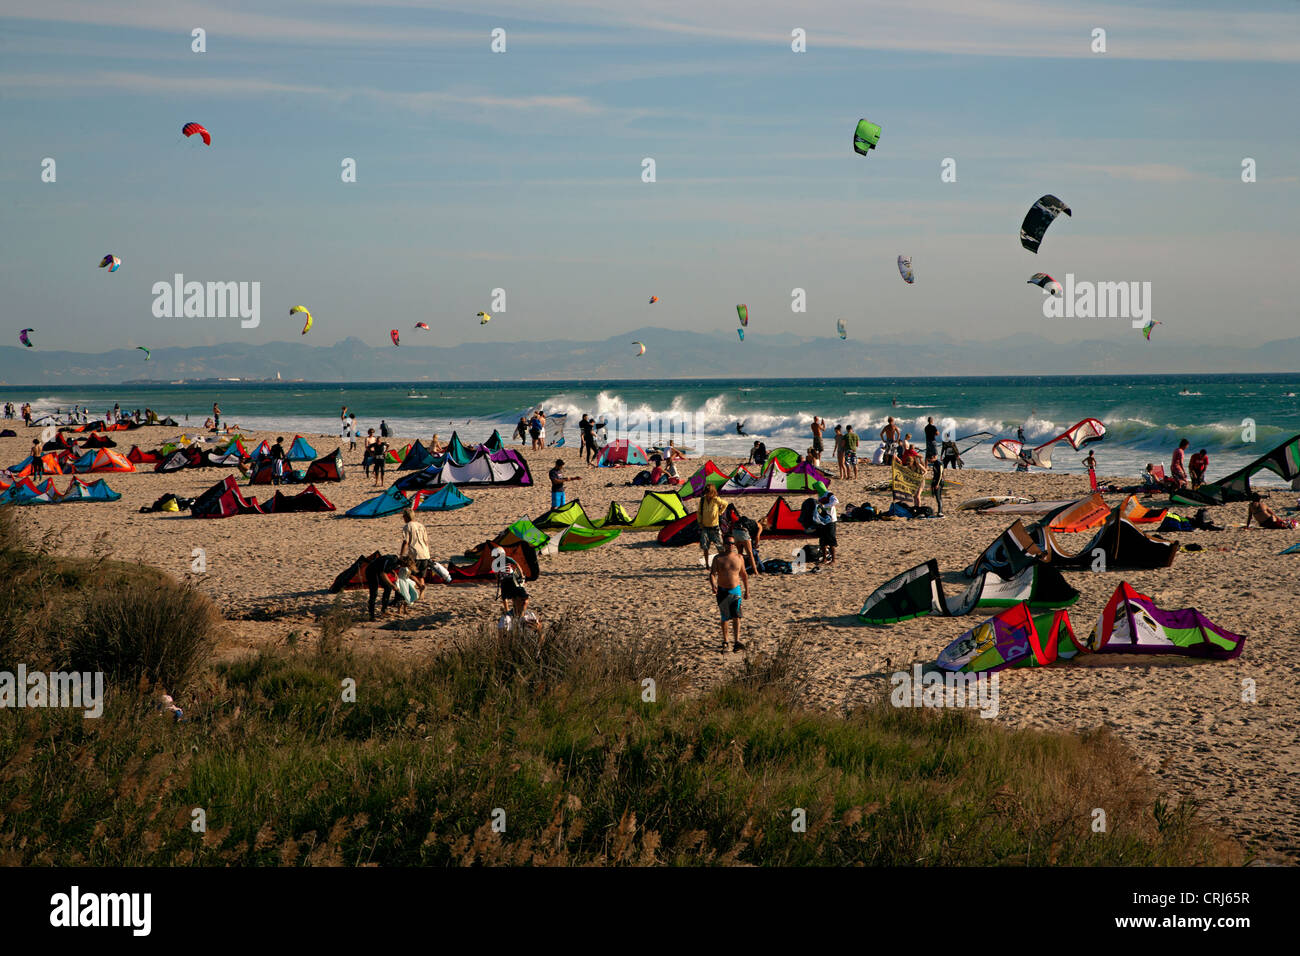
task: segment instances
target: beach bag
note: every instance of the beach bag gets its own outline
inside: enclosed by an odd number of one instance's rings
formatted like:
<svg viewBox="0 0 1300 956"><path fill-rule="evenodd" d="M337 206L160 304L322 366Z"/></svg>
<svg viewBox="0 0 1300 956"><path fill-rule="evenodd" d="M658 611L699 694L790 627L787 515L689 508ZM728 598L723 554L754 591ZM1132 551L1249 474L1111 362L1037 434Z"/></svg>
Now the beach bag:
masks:
<svg viewBox="0 0 1300 956"><path fill-rule="evenodd" d="M793 572L792 566L791 562L778 559L770 559L765 561L761 565L764 573L772 573L789 574Z"/></svg>
<svg viewBox="0 0 1300 956"><path fill-rule="evenodd" d="M804 561L810 563L820 562L822 559L822 550L820 545L808 544L801 549Z"/></svg>
<svg viewBox="0 0 1300 956"><path fill-rule="evenodd" d="M650 484L650 472L643 470L634 477L632 481L632 485L642 486Z"/></svg>

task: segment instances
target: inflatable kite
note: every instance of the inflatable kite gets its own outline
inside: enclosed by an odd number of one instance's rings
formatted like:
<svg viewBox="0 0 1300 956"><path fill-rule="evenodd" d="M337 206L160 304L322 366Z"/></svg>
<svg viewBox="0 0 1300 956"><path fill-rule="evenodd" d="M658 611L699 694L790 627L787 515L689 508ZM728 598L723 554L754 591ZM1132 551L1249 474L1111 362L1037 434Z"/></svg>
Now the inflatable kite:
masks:
<svg viewBox="0 0 1300 956"><path fill-rule="evenodd" d="M399 330L394 329L390 331L390 337L392 341L395 346L400 346L400 341Z"/></svg>
<svg viewBox="0 0 1300 956"><path fill-rule="evenodd" d="M649 300L649 304L653 304L657 302L658 301L658 297L652 295Z"/></svg>
<svg viewBox="0 0 1300 956"><path fill-rule="evenodd" d="M135 348L144 352L146 356L146 361L148 361L150 357L150 351L148 348L141 346Z"/></svg>
<svg viewBox="0 0 1300 956"><path fill-rule="evenodd" d="M1155 325L1162 324L1162 322L1154 320L1148 320L1142 329L1142 333L1148 342L1150 340L1152 331Z"/></svg>
<svg viewBox="0 0 1300 956"><path fill-rule="evenodd" d="M28 333L35 330L32 328L25 328L20 330L19 337L21 343L25 346L31 348L33 345L29 338Z"/></svg>
<svg viewBox="0 0 1300 956"><path fill-rule="evenodd" d="M1022 246L1036 255L1047 229L1061 212L1071 217L1071 210L1058 198L1049 194L1041 197L1030 209L1024 219L1020 232L1020 239Z"/></svg>
<svg viewBox="0 0 1300 956"><path fill-rule="evenodd" d="M899 255L897 261L898 267L901 277L909 284L914 284L914 274L912 266L912 260L910 256Z"/></svg>
<svg viewBox="0 0 1300 956"><path fill-rule="evenodd" d="M487 324L492 318L490 314L481 311L477 313L477 316L480 320L481 325Z"/></svg>
<svg viewBox="0 0 1300 956"><path fill-rule="evenodd" d="M740 340L743 341L745 334L745 330L742 328L738 328L737 331Z"/></svg>
<svg viewBox="0 0 1300 956"><path fill-rule="evenodd" d="M870 122L865 119L860 119L855 130L853 141L853 147L856 153L866 156L870 150L875 148L881 135L881 126Z"/></svg>
<svg viewBox="0 0 1300 956"><path fill-rule="evenodd" d="M743 304L738 304L736 308L741 326L743 327L747 327L749 320L749 316L747 306Z"/></svg>
<svg viewBox="0 0 1300 956"><path fill-rule="evenodd" d="M420 329L428 331L429 327L427 323L423 322L418 322L414 325L416 329Z"/></svg>
<svg viewBox="0 0 1300 956"><path fill-rule="evenodd" d="M847 326L845 320L841 319L837 321L837 331L841 340L845 340L847 337Z"/></svg>
<svg viewBox="0 0 1300 956"><path fill-rule="evenodd" d="M303 328L301 334L305 335L311 329L313 322L313 318L307 307L300 305L296 305L289 310L289 314L301 313L305 315L305 323Z"/></svg>
<svg viewBox="0 0 1300 956"><path fill-rule="evenodd" d="M208 130L203 126L197 123L190 122L185 124L182 128L182 132L187 138L197 133L200 135L205 145L211 145L211 137Z"/></svg>
<svg viewBox="0 0 1300 956"><path fill-rule="evenodd" d="M120 258L111 254L103 256L98 268L103 268L108 267L110 272L114 272L118 271L121 262Z"/></svg>
<svg viewBox="0 0 1300 956"><path fill-rule="evenodd" d="M1105 424L1094 418L1089 418L1081 421L1066 431L1035 448L1026 450L1020 441L1012 439L1001 440L994 444L992 451L994 457L1003 460L1014 461L1042 468L1051 468L1051 446L1062 441L1068 442L1073 449L1077 450L1090 443L1104 439L1106 432Z"/></svg>
<svg viewBox="0 0 1300 956"><path fill-rule="evenodd" d="M1036 285L1043 289L1045 293L1055 296L1063 295L1063 290L1061 284L1051 276L1045 273L1035 273L1027 283Z"/></svg>
<svg viewBox="0 0 1300 956"><path fill-rule="evenodd" d="M638 347L637 355L638 357L645 354L646 350L646 346L642 343L638 341L631 343Z"/></svg>
<svg viewBox="0 0 1300 956"><path fill-rule="evenodd" d="M1083 643L1083 650L1096 653L1169 653L1226 660L1237 657L1242 651L1245 638L1219 627L1195 609L1164 610L1157 607L1149 596L1139 593L1126 582L1121 582L1107 603L1088 638Z"/></svg>

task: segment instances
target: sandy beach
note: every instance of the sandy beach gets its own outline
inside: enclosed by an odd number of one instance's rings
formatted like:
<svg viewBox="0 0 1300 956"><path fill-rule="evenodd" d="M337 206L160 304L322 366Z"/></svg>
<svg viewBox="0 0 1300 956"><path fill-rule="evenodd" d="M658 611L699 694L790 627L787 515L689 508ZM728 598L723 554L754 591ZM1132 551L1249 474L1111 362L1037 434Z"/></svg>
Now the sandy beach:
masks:
<svg viewBox="0 0 1300 956"><path fill-rule="evenodd" d="M1125 579L1165 608L1196 607L1218 624L1247 638L1244 653L1232 662L1112 655L1001 674L999 720L1008 726L1073 731L1107 725L1136 751L1172 797L1200 800L1207 819L1269 861L1300 861L1299 706L1294 697L1300 555L1278 556L1300 533L1244 529L1244 504L1211 509L1224 531L1170 535L1206 550L1180 553L1171 568L1145 572L1067 573L1083 598L1069 610L1076 632L1086 636L1116 584ZM22 508L33 537L49 536L64 553L147 563L194 583L223 609L229 622L221 653L227 655L313 633L317 617L334 602L327 590L334 577L362 553L397 551L402 518L346 519L342 512L383 490L362 476L360 450L345 450L346 480L317 487L339 509L331 514L290 514L201 521L182 514L138 514L166 491L193 498L230 472L216 468L100 475L123 497L119 502ZM944 519L840 523L838 561L811 574L751 578L742 636L751 651L771 650L787 635L797 638L807 658L808 703L834 711L886 695L889 673L926 661L986 614L951 620L921 618L882 629L863 626L856 615L865 597L888 578L931 557L954 584L961 570L1014 519L954 510L967 497L1011 493L1055 500L1087 495L1087 477L1039 472L1028 475L971 467L957 474ZM625 532L609 545L589 551L545 556L530 606L546 621L573 611L627 632L666 637L701 688L742 667L740 655L720 653L715 607L697 547L660 548L653 532ZM431 587L408 616L357 624L348 640L412 654L435 653L463 629L498 617L495 587ZM550 507L547 470L557 454L524 451L534 476L532 487L464 488L475 503L455 512L421 514L435 559L461 554L521 517L537 517ZM594 518L616 500L633 512L645 489L626 485L638 469L588 469L572 448L559 455L581 479L568 488ZM859 480L832 483L840 502L888 507L889 492L865 491L888 480L887 468L859 466ZM124 455L133 443L150 449L181 430L154 427L111 434ZM17 423L17 438L0 439L0 460L12 464L24 459L35 432ZM774 498L760 495L731 498L748 517L761 518ZM337 436L304 435L321 455L337 447ZM787 558L796 541L771 541L762 556ZM1295 494L1275 490L1270 500L1276 511L1294 502ZM367 594L353 590L342 599L362 614ZM967 455L967 465L993 465L985 448ZM195 548L206 552L206 572L190 573ZM245 496L272 497L273 487L245 487ZM1256 702L1241 702L1246 680L1254 681ZM244 433L248 447L276 433ZM1128 475L1098 478L1124 485L1137 480ZM701 461L694 458L680 467L688 475ZM713 459L728 471L737 459ZM417 435L391 439L398 447Z"/></svg>

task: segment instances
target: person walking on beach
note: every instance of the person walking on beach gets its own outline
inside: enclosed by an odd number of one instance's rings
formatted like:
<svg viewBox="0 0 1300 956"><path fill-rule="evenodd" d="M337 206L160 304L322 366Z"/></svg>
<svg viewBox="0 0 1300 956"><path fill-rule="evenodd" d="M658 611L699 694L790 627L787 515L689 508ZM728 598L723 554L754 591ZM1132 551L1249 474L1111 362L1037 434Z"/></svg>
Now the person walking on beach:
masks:
<svg viewBox="0 0 1300 956"><path fill-rule="evenodd" d="M220 419L221 411L217 402L213 402L213 420L214 424L213 429L216 432L220 433Z"/></svg>
<svg viewBox="0 0 1300 956"><path fill-rule="evenodd" d="M820 460L822 452L824 451L823 436L825 424L824 420L815 415L810 426L812 435L812 449L815 454L816 459Z"/></svg>
<svg viewBox="0 0 1300 956"><path fill-rule="evenodd" d="M817 527L819 544L822 552L822 562L829 564L834 564L837 542L836 530L837 518L836 507L839 501L834 494L828 491L818 497L813 513L813 520Z"/></svg>
<svg viewBox="0 0 1300 956"><path fill-rule="evenodd" d="M388 443L379 437L372 446L372 468L375 486L377 486L383 482L385 476L386 460L388 448Z"/></svg>
<svg viewBox="0 0 1300 956"><path fill-rule="evenodd" d="M722 543L720 528L720 520L722 509L722 503L715 485L707 483L697 511L697 522L699 526L700 542L704 563L707 569L709 564L710 542L721 551Z"/></svg>
<svg viewBox="0 0 1300 956"><path fill-rule="evenodd" d="M740 642L739 631L743 600L748 597L748 579L743 560L736 552L733 540L729 538L720 545L720 552L709 570L709 582L719 608L722 651L727 653L727 624L732 624L732 651L741 651L745 646Z"/></svg>
<svg viewBox="0 0 1300 956"><path fill-rule="evenodd" d="M512 437L517 437L521 445L525 443L528 433L528 421L526 416L521 416Z"/></svg>
<svg viewBox="0 0 1300 956"><path fill-rule="evenodd" d="M837 465L837 477L845 480L848 476L848 471L846 461L847 450L844 443L844 433L841 425L837 424L834 429L833 447Z"/></svg>
<svg viewBox="0 0 1300 956"><path fill-rule="evenodd" d="M894 421L893 415L887 418L887 425L880 431L880 439L884 446L884 457L883 464L890 465L898 453L897 445L901 434L900 430Z"/></svg>
<svg viewBox="0 0 1300 956"><path fill-rule="evenodd" d="M1183 438L1180 442L1172 457L1171 464L1171 477L1180 489L1187 487L1188 479L1185 464L1185 453L1190 444L1190 439Z"/></svg>
<svg viewBox="0 0 1300 956"><path fill-rule="evenodd" d="M935 500L936 516L943 516L942 503L943 465L937 456L932 455L927 460L927 464L930 470L930 487L931 493Z"/></svg>
<svg viewBox="0 0 1300 956"><path fill-rule="evenodd" d="M567 476L563 474L564 459L556 459L555 464L548 474L551 484L552 509L562 508L566 501L565 492L565 484L569 481L581 480L579 476Z"/></svg>
<svg viewBox="0 0 1300 956"><path fill-rule="evenodd" d="M596 454L595 423L594 418L584 414L579 424L581 439L580 451L583 451L585 463L590 466L594 455Z"/></svg>
<svg viewBox="0 0 1300 956"><path fill-rule="evenodd" d="M938 437L939 429L935 426L932 415L927 418L927 423L924 430L926 444L925 457L927 461L932 457L938 458Z"/></svg>
<svg viewBox="0 0 1300 956"><path fill-rule="evenodd" d="M846 459L846 466L850 473L845 476L857 479L857 450L859 445L860 437L853 429L853 425L847 425L845 435Z"/></svg>
<svg viewBox="0 0 1300 956"><path fill-rule="evenodd" d="M39 439L34 439L32 445L30 452L30 456L32 461L31 472L31 476L32 480L42 477L44 473L43 449Z"/></svg>
<svg viewBox="0 0 1300 956"><path fill-rule="evenodd" d="M373 453L375 444L377 440L374 436L374 429L370 428L364 441L363 448L363 467L365 478L370 478L370 470L373 460Z"/></svg>
<svg viewBox="0 0 1300 956"><path fill-rule="evenodd" d="M287 457L283 444L283 438L281 435L276 441L269 451L269 456L272 462L273 471L272 474L272 481L273 485L279 485L285 471Z"/></svg>
<svg viewBox="0 0 1300 956"><path fill-rule="evenodd" d="M409 557L415 559L417 571L422 578L429 564L430 555L425 526L414 518L413 510L409 507L404 509L402 513L404 524L402 532L402 540L398 554L401 558Z"/></svg>
<svg viewBox="0 0 1300 956"><path fill-rule="evenodd" d="M383 438L387 438L391 437L390 429L385 420L381 418L380 429L380 436Z"/></svg>

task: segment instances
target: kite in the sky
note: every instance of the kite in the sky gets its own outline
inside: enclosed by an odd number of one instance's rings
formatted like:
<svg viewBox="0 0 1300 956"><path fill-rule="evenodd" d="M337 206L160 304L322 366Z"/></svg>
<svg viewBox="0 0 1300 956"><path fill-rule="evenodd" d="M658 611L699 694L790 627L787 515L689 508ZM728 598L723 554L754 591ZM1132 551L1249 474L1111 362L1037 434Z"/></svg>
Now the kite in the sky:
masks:
<svg viewBox="0 0 1300 956"><path fill-rule="evenodd" d="M736 307L740 323L742 327L747 327L749 320L749 316L747 306L743 304L738 304Z"/></svg>
<svg viewBox="0 0 1300 956"><path fill-rule="evenodd" d="M839 337L843 340L847 338L847 326L845 320L841 319L837 321L837 330Z"/></svg>
<svg viewBox="0 0 1300 956"><path fill-rule="evenodd" d="M1147 341L1150 341L1152 331L1155 325L1162 324L1162 322L1155 320L1147 320L1146 324L1142 327L1142 332Z"/></svg>
<svg viewBox="0 0 1300 956"><path fill-rule="evenodd" d="M899 255L897 259L898 268L901 276L908 284L914 284L914 274L912 266L912 260L910 256Z"/></svg>
<svg viewBox="0 0 1300 956"><path fill-rule="evenodd" d="M396 346L400 346L400 341L399 330L394 329L390 331L390 336L394 345Z"/></svg>
<svg viewBox="0 0 1300 956"><path fill-rule="evenodd" d="M135 349L145 352L146 357L146 361L148 361L150 357L150 351L147 347L139 346Z"/></svg>
<svg viewBox="0 0 1300 956"><path fill-rule="evenodd" d="M414 325L416 329L422 329L428 331L429 327L427 323L423 322L418 322Z"/></svg>
<svg viewBox="0 0 1300 956"><path fill-rule="evenodd" d="M1041 197L1031 208L1024 219L1020 232L1020 240L1023 247L1036 254L1047 229L1061 212L1071 217L1071 210L1058 198L1049 194Z"/></svg>
<svg viewBox="0 0 1300 956"><path fill-rule="evenodd" d="M118 271L121 262L120 258L112 254L108 254L103 257L98 268L103 268L108 267L110 272L114 272Z"/></svg>
<svg viewBox="0 0 1300 956"><path fill-rule="evenodd" d="M658 297L652 295L649 300L649 304L653 304L657 302L658 301Z"/></svg>
<svg viewBox="0 0 1300 956"><path fill-rule="evenodd" d="M211 137L208 131L205 127L197 123L191 122L185 124L182 129L182 133L188 138L196 133L200 135L205 145L211 145Z"/></svg>
<svg viewBox="0 0 1300 956"><path fill-rule="evenodd" d="M1035 273L1027 283L1036 285L1043 289L1044 292L1054 296L1059 296L1063 295L1063 290L1061 284L1051 276L1045 273Z"/></svg>
<svg viewBox="0 0 1300 956"><path fill-rule="evenodd" d="M313 322L313 318L309 310L304 306L300 305L296 305L289 310L289 314L301 313L306 316L305 323L301 334L305 335L311 329Z"/></svg>
<svg viewBox="0 0 1300 956"><path fill-rule="evenodd" d="M738 328L737 331L740 340L743 341L745 336L745 332L744 328Z"/></svg>
<svg viewBox="0 0 1300 956"><path fill-rule="evenodd" d="M638 347L637 355L638 357L645 354L646 350L646 346L642 343L638 341L634 341L632 344Z"/></svg>
<svg viewBox="0 0 1300 956"><path fill-rule="evenodd" d="M29 338L28 333L35 330L32 328L25 328L20 330L19 337L21 343L25 346L31 348L33 345Z"/></svg>
<svg viewBox="0 0 1300 956"><path fill-rule="evenodd" d="M865 119L860 119L855 130L853 145L855 152L861 155L866 156L870 150L875 148L881 135L881 127Z"/></svg>
<svg viewBox="0 0 1300 956"><path fill-rule="evenodd" d="M481 311L477 313L477 316L480 320L481 325L487 324L492 318L490 314Z"/></svg>

